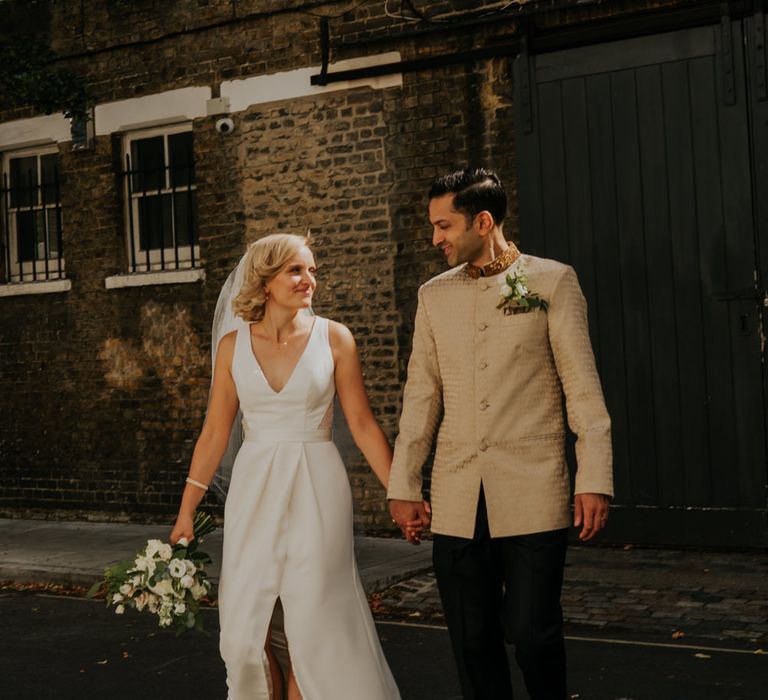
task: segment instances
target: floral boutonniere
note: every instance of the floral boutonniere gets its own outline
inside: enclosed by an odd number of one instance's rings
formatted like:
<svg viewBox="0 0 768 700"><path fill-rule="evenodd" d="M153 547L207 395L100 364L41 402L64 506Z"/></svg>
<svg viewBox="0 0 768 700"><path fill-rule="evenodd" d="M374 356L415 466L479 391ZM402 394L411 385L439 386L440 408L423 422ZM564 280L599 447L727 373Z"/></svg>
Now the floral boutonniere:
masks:
<svg viewBox="0 0 768 700"><path fill-rule="evenodd" d="M500 290L501 298L496 308L502 309L505 315L529 312L536 308L541 308L545 313L548 309L548 302L529 290L526 277L521 271L514 275L507 274Z"/></svg>

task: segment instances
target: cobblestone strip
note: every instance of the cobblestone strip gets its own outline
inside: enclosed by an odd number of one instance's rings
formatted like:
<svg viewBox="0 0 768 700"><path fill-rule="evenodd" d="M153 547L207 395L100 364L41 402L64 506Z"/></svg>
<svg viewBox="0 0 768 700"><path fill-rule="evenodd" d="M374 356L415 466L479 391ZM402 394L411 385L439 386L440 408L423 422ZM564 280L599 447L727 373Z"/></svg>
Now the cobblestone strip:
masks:
<svg viewBox="0 0 768 700"><path fill-rule="evenodd" d="M659 551L624 552L594 550L570 553L562 597L566 626L572 631L630 632L675 640L687 637L747 643L768 652L768 559L764 554L717 554ZM436 622L444 621L434 574L428 573L406 580L370 597L375 614Z"/></svg>

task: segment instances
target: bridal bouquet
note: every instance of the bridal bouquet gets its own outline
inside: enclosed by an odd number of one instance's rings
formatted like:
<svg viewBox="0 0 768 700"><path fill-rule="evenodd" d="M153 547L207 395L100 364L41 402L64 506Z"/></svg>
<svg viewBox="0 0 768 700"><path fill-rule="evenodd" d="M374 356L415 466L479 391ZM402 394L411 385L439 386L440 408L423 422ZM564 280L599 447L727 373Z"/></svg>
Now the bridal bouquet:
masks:
<svg viewBox="0 0 768 700"><path fill-rule="evenodd" d="M93 597L103 591L108 606L115 605L115 614L122 615L128 606L140 611L146 610L158 616L159 627L175 627L178 634L192 628L203 631L202 620L198 613L201 599L209 592L211 586L203 567L212 561L209 555L197 548L200 539L215 529L212 516L196 511L194 519L194 540L189 544L183 538L174 547L157 539L148 540L145 549L137 554L135 558L119 562L106 568L103 580L96 583L89 591L88 597Z"/></svg>

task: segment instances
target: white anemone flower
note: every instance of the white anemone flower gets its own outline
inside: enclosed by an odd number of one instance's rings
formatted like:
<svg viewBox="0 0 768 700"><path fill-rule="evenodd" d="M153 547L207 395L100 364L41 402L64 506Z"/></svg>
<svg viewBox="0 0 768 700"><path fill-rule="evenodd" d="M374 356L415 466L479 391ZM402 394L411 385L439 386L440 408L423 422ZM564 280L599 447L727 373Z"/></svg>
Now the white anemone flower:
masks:
<svg viewBox="0 0 768 700"><path fill-rule="evenodd" d="M168 567L168 570L171 576L175 578L180 578L186 574L186 567L183 560L177 559L172 559Z"/></svg>

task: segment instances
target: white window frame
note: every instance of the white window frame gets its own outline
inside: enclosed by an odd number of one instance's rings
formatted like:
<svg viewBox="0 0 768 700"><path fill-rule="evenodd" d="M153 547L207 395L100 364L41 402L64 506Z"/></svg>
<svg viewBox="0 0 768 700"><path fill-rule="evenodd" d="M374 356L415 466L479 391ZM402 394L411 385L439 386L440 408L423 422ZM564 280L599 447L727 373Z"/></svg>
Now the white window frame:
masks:
<svg viewBox="0 0 768 700"><path fill-rule="evenodd" d="M124 207L124 222L130 274L139 273L171 271L201 267L199 245L196 236L193 246L186 244L178 245L178 268L175 246L153 249L149 249L149 266L147 266L147 251L141 248L141 224L139 212L139 201L146 196L169 195L181 192L196 192L197 186L194 181L188 185L171 187L169 172L169 159L168 136L179 133L189 132L195 134L191 123L177 124L126 132L123 136L122 160L124 171L128 161L127 157L131 158L130 165L132 172L136 166L132 159L131 149L133 141L163 136L164 152L164 182L162 188L130 193L132 174L126 174L123 179ZM171 217L175 216L175 210L171 206ZM175 236L175 221L172 225L172 230ZM196 218L196 207L191 214ZM198 223L194 220L193 225L196 229Z"/></svg>
<svg viewBox="0 0 768 700"><path fill-rule="evenodd" d="M59 193L58 202L42 204L42 196L32 208L25 206L12 209L10 195L3 195L3 200L0 204L0 215L2 219L0 226L9 249L5 253L4 267L10 265L10 269L6 271L6 283L22 283L61 280L65 278L65 263L62 250L60 256L50 257L51 250L49 245L49 254L46 270L45 243L36 243L37 246L43 246L36 251L37 260L19 262L18 237L16 214L21 211L59 210L61 219L61 229L64 230L64 217ZM4 189L5 183L10 187L11 170L10 161L18 158L36 157L38 185L42 189L41 157L48 155L59 155L59 150L56 145L23 148L2 152L2 184L0 189ZM48 238L52 234L48 230Z"/></svg>

